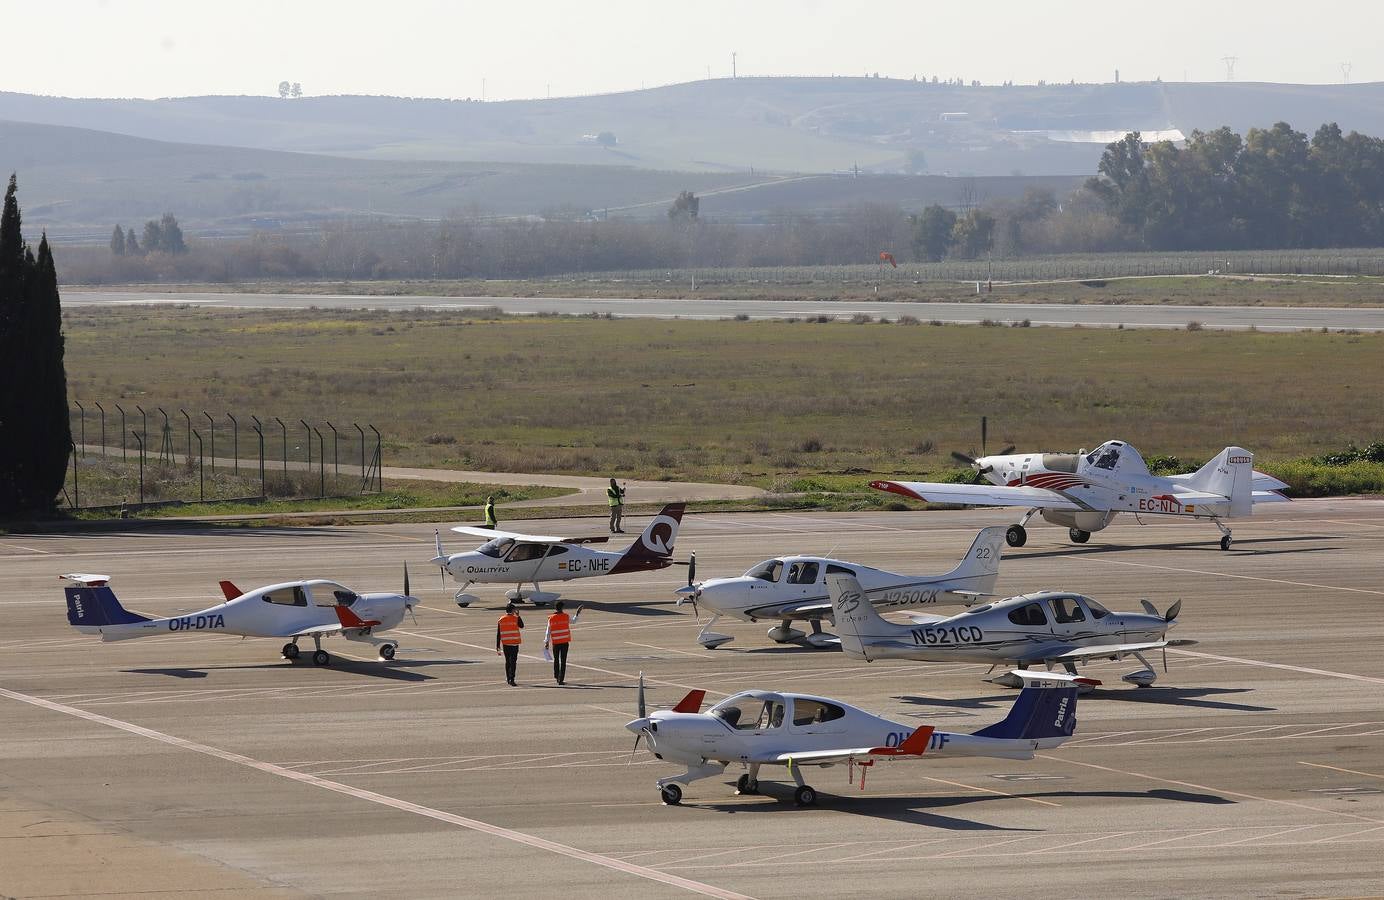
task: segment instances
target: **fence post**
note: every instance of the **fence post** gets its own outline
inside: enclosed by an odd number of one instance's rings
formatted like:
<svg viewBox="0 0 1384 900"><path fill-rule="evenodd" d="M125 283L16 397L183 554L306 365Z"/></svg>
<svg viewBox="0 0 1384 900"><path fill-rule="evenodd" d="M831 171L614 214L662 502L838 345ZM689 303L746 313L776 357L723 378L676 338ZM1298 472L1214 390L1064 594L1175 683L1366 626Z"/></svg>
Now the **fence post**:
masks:
<svg viewBox="0 0 1384 900"><path fill-rule="evenodd" d="M262 428L262 424L258 418L252 415L251 417L254 423L253 428L257 434L258 438L259 460L259 473L261 481L261 498L267 497L265 474L264 443L264 438Z"/></svg>
<svg viewBox="0 0 1384 900"><path fill-rule="evenodd" d="M101 403L97 400L95 404L100 412L101 428L101 436L102 456L105 457L108 452L106 446L105 412Z"/></svg>
<svg viewBox="0 0 1384 900"><path fill-rule="evenodd" d="M203 443L202 438L199 432L193 430L193 433L196 437L198 445L199 461L198 469L199 475L199 502L205 502L204 466L203 455Z"/></svg>
<svg viewBox="0 0 1384 900"><path fill-rule="evenodd" d="M139 472L139 502L142 507L144 500L144 460L145 452L143 440L138 433L131 432L131 435L136 439L138 448Z"/></svg>
<svg viewBox="0 0 1384 900"><path fill-rule="evenodd" d="M72 451L73 471L73 510L80 509L79 476L78 468L79 464L75 445L74 447L71 441L69 443Z"/></svg>
<svg viewBox="0 0 1384 900"><path fill-rule="evenodd" d="M81 453L85 456L85 410L83 404L79 401L74 400L73 403L79 408L80 424L80 435ZM76 449L75 445L72 449L75 455Z"/></svg>
<svg viewBox="0 0 1384 900"><path fill-rule="evenodd" d="M307 466L306 470L308 477L310 477L312 457L312 428L304 420L300 419L300 424L304 425L305 431L306 457Z"/></svg>
<svg viewBox="0 0 1384 900"><path fill-rule="evenodd" d="M179 411L184 415L186 422L186 451L185 462L190 466L191 459L192 439L192 429L190 416L185 409L180 408Z"/></svg>
<svg viewBox="0 0 1384 900"><path fill-rule="evenodd" d="M239 472L238 461L238 421L231 413L227 412L226 415L233 425L233 459L234 471L237 476Z"/></svg>
<svg viewBox="0 0 1384 900"><path fill-rule="evenodd" d="M127 432L126 425L126 413L121 405L117 403L115 405L121 416L121 437L122 461L127 460L127 449L126 436Z"/></svg>
<svg viewBox="0 0 1384 900"><path fill-rule="evenodd" d="M334 443L334 477L339 478L339 436L336 428L328 420L326 423L333 433Z"/></svg>
<svg viewBox="0 0 1384 900"><path fill-rule="evenodd" d="M173 460L173 453L171 443L171 427L169 423L168 415L163 408L156 408L159 413L163 416L164 422L161 434L160 461L172 464Z"/></svg>
<svg viewBox="0 0 1384 900"><path fill-rule="evenodd" d="M319 446L319 497L325 497L325 454L324 439L320 431L314 426L312 431L317 434Z"/></svg>
<svg viewBox="0 0 1384 900"><path fill-rule="evenodd" d="M382 492L382 440L381 433L373 425L368 423L367 425L376 437L376 448L373 463L376 473L376 489Z"/></svg>
<svg viewBox="0 0 1384 900"><path fill-rule="evenodd" d="M287 476L287 450L286 427L280 418L275 417L275 421L280 425L282 434L282 464L285 477Z"/></svg>
<svg viewBox="0 0 1384 900"><path fill-rule="evenodd" d="M208 419L209 423L210 447L210 451L211 467L214 474L215 472L215 429L214 420L209 413L203 410L203 415Z"/></svg>
<svg viewBox="0 0 1384 900"><path fill-rule="evenodd" d="M364 431L358 424L353 422L354 427L357 429L360 435L360 453L361 475L361 491L365 490L366 468L365 445L365 436Z"/></svg>

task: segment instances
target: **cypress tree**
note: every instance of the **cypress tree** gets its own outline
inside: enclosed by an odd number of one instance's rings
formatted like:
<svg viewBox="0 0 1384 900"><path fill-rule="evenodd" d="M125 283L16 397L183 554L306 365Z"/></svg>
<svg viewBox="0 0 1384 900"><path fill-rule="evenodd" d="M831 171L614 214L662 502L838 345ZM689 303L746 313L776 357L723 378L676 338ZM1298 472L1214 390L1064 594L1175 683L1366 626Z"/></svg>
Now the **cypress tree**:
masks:
<svg viewBox="0 0 1384 900"><path fill-rule="evenodd" d="M143 254L139 243L132 226L127 231L125 239L125 247L127 255L138 256Z"/></svg>
<svg viewBox="0 0 1384 900"><path fill-rule="evenodd" d="M126 249L126 242L124 232L120 225L115 225L110 241L110 248L113 255L117 256L121 256L125 255Z"/></svg>

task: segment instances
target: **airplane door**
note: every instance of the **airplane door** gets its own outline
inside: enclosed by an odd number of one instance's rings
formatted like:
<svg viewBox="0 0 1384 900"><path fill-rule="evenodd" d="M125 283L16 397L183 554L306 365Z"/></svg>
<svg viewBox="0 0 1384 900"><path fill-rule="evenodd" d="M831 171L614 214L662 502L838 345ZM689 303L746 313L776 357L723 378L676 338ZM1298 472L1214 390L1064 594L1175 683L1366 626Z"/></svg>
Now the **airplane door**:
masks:
<svg viewBox="0 0 1384 900"><path fill-rule="evenodd" d="M547 553L548 545L543 543L522 541L516 542L506 557L506 562L510 564L510 575L514 581L521 583L535 580L538 569Z"/></svg>
<svg viewBox="0 0 1384 900"><path fill-rule="evenodd" d="M800 560L791 563L788 567L785 583L785 595L789 600L805 599L815 594L821 565L815 561Z"/></svg>
<svg viewBox="0 0 1384 900"><path fill-rule="evenodd" d="M1050 626L1054 635L1061 640L1076 640L1081 637L1089 635L1091 628L1084 609L1076 597L1070 596L1059 596L1050 599L1051 614Z"/></svg>

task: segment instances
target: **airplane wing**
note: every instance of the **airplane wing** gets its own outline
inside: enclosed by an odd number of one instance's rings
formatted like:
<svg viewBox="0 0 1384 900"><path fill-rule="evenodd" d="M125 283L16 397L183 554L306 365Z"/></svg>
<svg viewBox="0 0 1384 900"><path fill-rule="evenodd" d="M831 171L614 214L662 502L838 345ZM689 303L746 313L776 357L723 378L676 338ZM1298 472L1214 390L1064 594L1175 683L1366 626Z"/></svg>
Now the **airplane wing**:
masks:
<svg viewBox="0 0 1384 900"><path fill-rule="evenodd" d="M809 621L833 618L832 603L814 600L796 604L786 604L778 608L772 617L765 614L764 618L781 618L786 620ZM971 603L982 597L993 596L982 592L945 590L937 592L964 598ZM938 620L947 616L936 616Z"/></svg>
<svg viewBox="0 0 1384 900"><path fill-rule="evenodd" d="M1284 495L1277 490L1253 490L1251 499L1253 504L1266 503L1290 502L1290 498Z"/></svg>
<svg viewBox="0 0 1384 900"><path fill-rule="evenodd" d="M517 541L550 544L586 544L603 543L609 540L609 536L566 537L533 535L475 526L459 526L449 529L453 532L490 539L498 537L513 539Z"/></svg>
<svg viewBox="0 0 1384 900"><path fill-rule="evenodd" d="M795 765L828 765L850 761L881 759L920 758L928 748L934 730L934 726L921 726L896 747L877 747L847 748L776 754L769 758L759 760L755 762Z"/></svg>
<svg viewBox="0 0 1384 900"><path fill-rule="evenodd" d="M280 633L277 637L302 637L316 635L340 634L347 631L365 629L381 624L380 620L363 620L347 607L337 605L334 609L338 618L338 623L318 625L295 631Z"/></svg>
<svg viewBox="0 0 1384 900"><path fill-rule="evenodd" d="M1170 641L1166 640L1135 643L1097 645L1075 648L1066 651L1055 656L1049 656L1044 658L1059 660L1073 660L1114 656L1130 653L1163 648L1170 645Z"/></svg>
<svg viewBox="0 0 1384 900"><path fill-rule="evenodd" d="M927 502L977 506L1010 506L1075 511L1093 509L1052 490L1029 486L1002 486L986 484L964 484L876 481L871 483L872 488Z"/></svg>

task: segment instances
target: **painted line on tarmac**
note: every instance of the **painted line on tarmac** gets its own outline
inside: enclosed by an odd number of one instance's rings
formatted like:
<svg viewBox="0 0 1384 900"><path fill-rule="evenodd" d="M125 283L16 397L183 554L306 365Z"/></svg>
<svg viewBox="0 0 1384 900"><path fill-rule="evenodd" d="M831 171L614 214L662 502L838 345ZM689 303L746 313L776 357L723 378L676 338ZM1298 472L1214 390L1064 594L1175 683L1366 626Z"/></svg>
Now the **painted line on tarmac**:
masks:
<svg viewBox="0 0 1384 900"><path fill-rule="evenodd" d="M1195 657L1296 672L1306 674L1317 675L1380 685L1384 685L1384 678L1330 671L1307 667L1242 658L1210 654L1173 648L1169 648L1169 652L1174 654Z"/></svg>
<svg viewBox="0 0 1384 900"><path fill-rule="evenodd" d="M1349 774L1358 775L1379 779L1384 779L1384 775L1343 768L1329 765L1313 763L1304 761L1298 761L1301 765L1318 768L1327 769Z"/></svg>
<svg viewBox="0 0 1384 900"><path fill-rule="evenodd" d="M702 895L730 900L751 900L747 896L690 879L645 867L517 831L370 791L335 782L116 719L0 687L0 696L36 707L82 719L172 746L213 757L271 775L489 835Z"/></svg>
<svg viewBox="0 0 1384 900"><path fill-rule="evenodd" d="M1272 578L1184 568L1178 567L1091 557L1095 561L1116 565L1122 565L1220 577L1259 581L1294 586L1368 594L1384 596L1384 591L1331 585L1299 582Z"/></svg>

